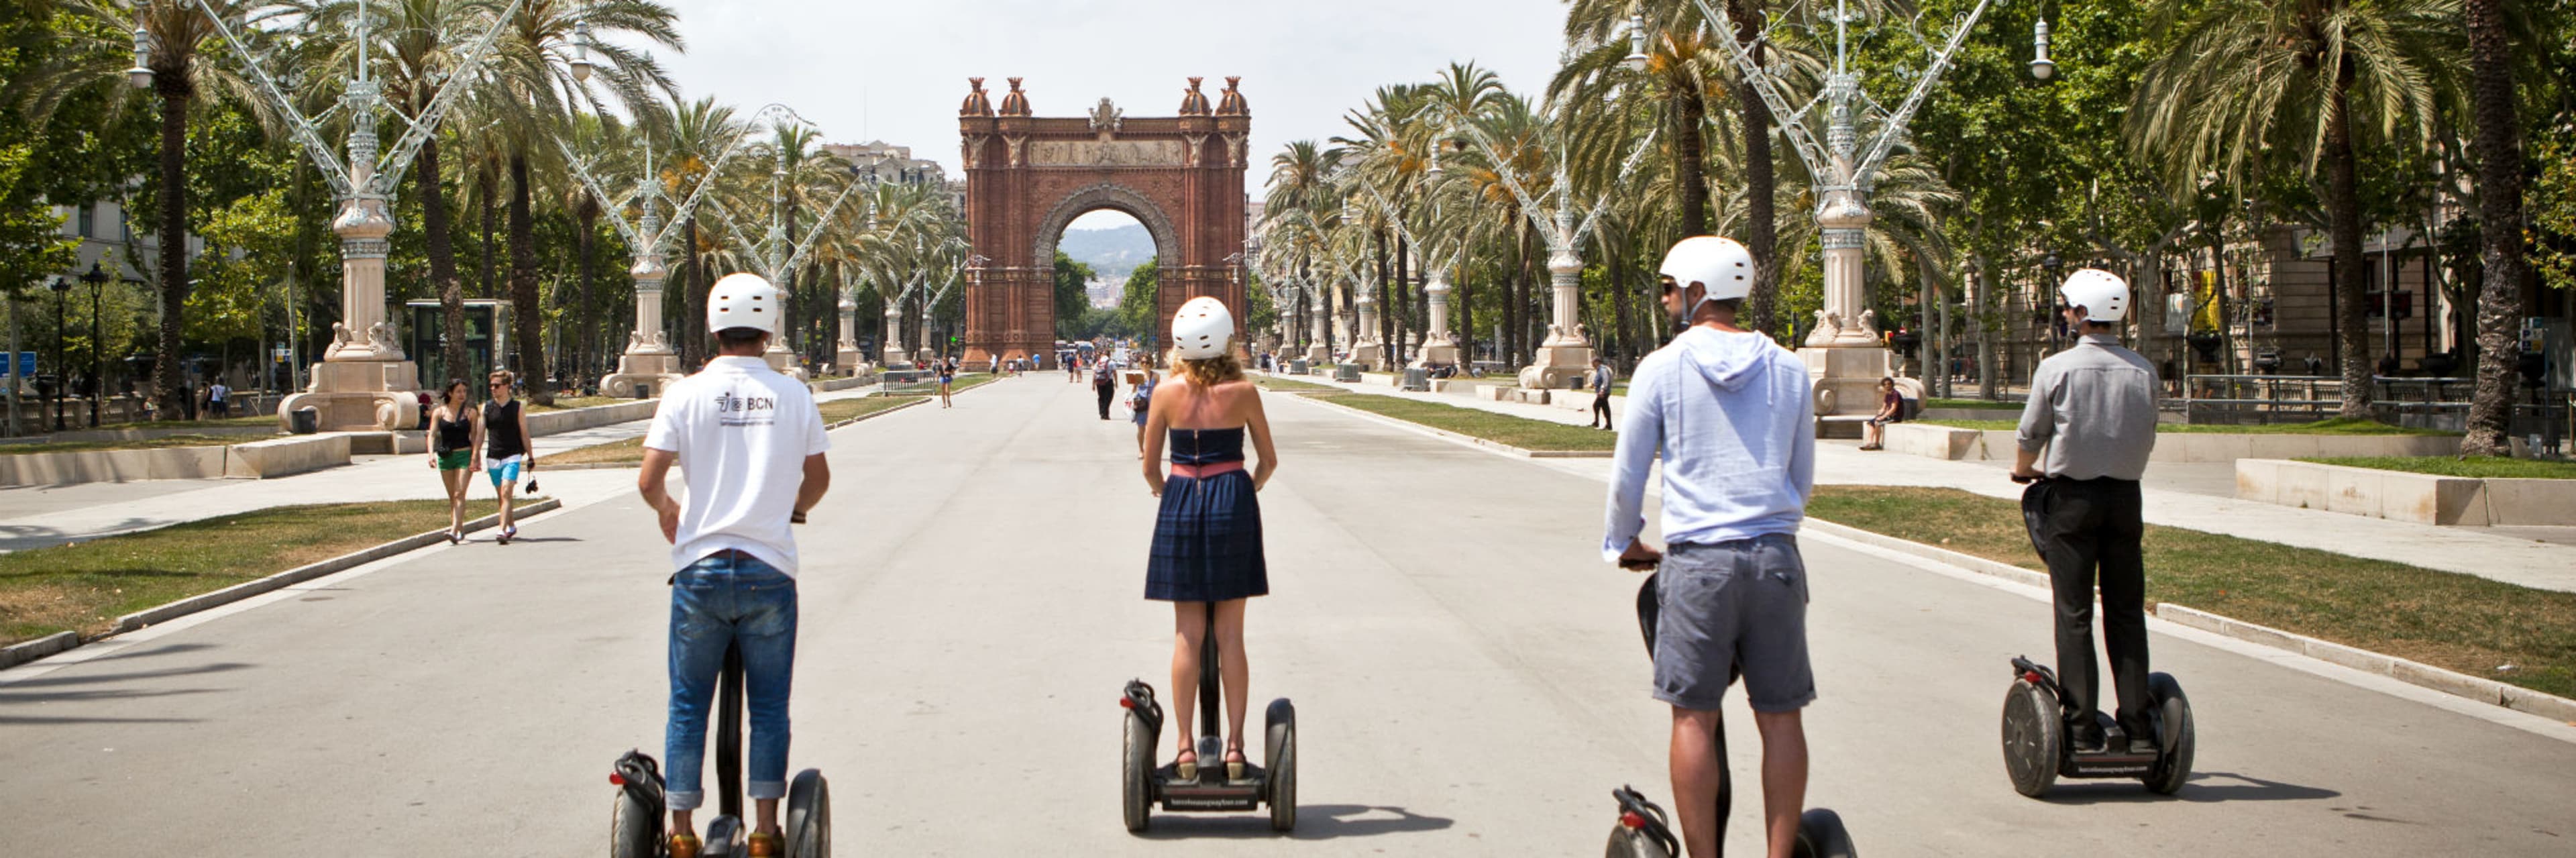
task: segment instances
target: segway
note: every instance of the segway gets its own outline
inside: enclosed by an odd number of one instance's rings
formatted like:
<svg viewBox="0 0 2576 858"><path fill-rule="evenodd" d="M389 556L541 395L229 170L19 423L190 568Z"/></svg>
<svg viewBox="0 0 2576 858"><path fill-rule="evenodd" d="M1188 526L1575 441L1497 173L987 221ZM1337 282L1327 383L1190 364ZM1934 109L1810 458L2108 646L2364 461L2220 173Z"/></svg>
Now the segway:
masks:
<svg viewBox="0 0 2576 858"><path fill-rule="evenodd" d="M2010 661L2016 676L2004 703L2001 729L2005 768L2017 792L2034 799L2043 796L2059 777L2079 779L2137 778L2155 793L2173 795L2188 779L2194 756L2194 727L2190 705L2176 679L2158 671L2149 675L2148 688L2153 704L2149 715L2155 723L2156 752L2147 754L2131 754L2128 739L2112 716L2098 711L2094 714L2107 739L2099 750L2078 750L2068 738L2079 714L2061 704L2065 696L2052 670L2017 656Z"/></svg>
<svg viewBox="0 0 2576 858"><path fill-rule="evenodd" d="M1612 792L1621 814L1609 837L1607 858L1671 858L1685 853L1664 811L1631 787L1624 786ZM1800 817L1795 854L1804 858L1857 858L1857 851L1844 824L1836 812L1822 807L1806 810ZM1660 604L1657 573L1652 573L1641 586L1635 605L1648 656L1653 655ZM1718 853L1724 853L1723 839L1731 809L1733 777L1729 775L1721 778L1717 798ZM1729 763L1725 733L1722 728L1715 734L1715 755L1722 769ZM1735 679L1731 666L1729 684Z"/></svg>
<svg viewBox="0 0 2576 858"><path fill-rule="evenodd" d="M702 837L704 858L734 858L747 854L751 825L744 820L742 786L744 671L738 649L729 644L718 680L715 745L719 814L708 824ZM612 812L612 858L662 858L668 854L666 787L654 757L632 749L615 761L608 781L620 787ZM791 780L781 825L789 858L828 858L830 851L830 813L827 781L817 769L800 770Z"/></svg>
<svg viewBox="0 0 2576 858"><path fill-rule="evenodd" d="M1607 858L1672 858L1683 854L1678 838L1671 829L1672 824L1661 808L1630 787L1623 786L1612 793L1620 809L1619 823L1611 833L1606 854ZM1801 816L1794 854L1803 858L1857 858L1857 853L1839 816L1832 809L1809 809Z"/></svg>
<svg viewBox="0 0 2576 858"><path fill-rule="evenodd" d="M1294 707L1287 698L1274 699L1266 709L1262 765L1245 764L1242 777L1231 777L1223 761L1219 653L1216 641L1214 604L1209 602L1207 631L1202 649L1199 689L1200 727L1194 750L1199 762L1195 779L1182 779L1176 764L1155 765L1164 715L1151 686L1139 679L1128 682L1118 703L1124 711L1124 738L1122 774L1122 806L1124 826L1133 834L1147 831L1153 806L1159 803L1165 812L1247 812L1268 805L1270 829L1283 833L1293 831L1296 819L1296 740Z"/></svg>

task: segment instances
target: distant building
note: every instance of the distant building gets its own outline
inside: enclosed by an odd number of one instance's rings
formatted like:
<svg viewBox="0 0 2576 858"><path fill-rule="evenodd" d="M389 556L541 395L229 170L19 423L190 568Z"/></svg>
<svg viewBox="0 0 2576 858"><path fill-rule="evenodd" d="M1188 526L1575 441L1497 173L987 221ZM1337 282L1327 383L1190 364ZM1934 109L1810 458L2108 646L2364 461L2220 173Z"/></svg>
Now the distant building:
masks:
<svg viewBox="0 0 2576 858"><path fill-rule="evenodd" d="M861 144L824 144L821 148L851 164L852 173L872 183L894 183L943 186L949 184L943 167L934 161L913 158L911 147L892 145L879 140Z"/></svg>

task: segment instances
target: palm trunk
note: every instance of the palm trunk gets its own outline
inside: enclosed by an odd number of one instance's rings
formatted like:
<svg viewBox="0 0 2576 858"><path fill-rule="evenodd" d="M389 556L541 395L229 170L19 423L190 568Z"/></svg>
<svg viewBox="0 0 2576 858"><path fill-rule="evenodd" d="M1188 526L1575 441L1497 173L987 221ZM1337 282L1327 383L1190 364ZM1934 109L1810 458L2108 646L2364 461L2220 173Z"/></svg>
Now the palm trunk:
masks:
<svg viewBox="0 0 2576 858"><path fill-rule="evenodd" d="M1614 321L1611 330L1616 339L1614 348L1605 350L1615 366L1633 367L1627 359L1635 353L1635 345L1628 290L1621 285L1626 281L1627 270L1624 254L1613 251L1604 254Z"/></svg>
<svg viewBox="0 0 2576 858"><path fill-rule="evenodd" d="M1741 107L1747 202L1746 246L1755 261L1755 282L1746 302L1752 330L1770 334L1777 323L1776 313L1778 292L1776 186L1770 127L1772 118L1765 103L1750 86L1740 86L1737 95ZM1736 0L1747 9L1741 14L1732 13L1738 23L1738 41L1754 44L1759 35L1761 9L1759 0ZM1765 49L1756 42L1751 48L1757 63L1761 61Z"/></svg>
<svg viewBox="0 0 2576 858"><path fill-rule="evenodd" d="M1519 263L1512 289L1512 299L1506 312L1506 325L1510 335L1510 366L1522 366L1534 350L1529 335L1531 285L1534 256L1532 249L1534 233L1524 217L1518 220Z"/></svg>
<svg viewBox="0 0 2576 858"><path fill-rule="evenodd" d="M2473 456L2497 456L2509 454L2508 438L2513 384L2519 358L2516 326L2523 315L2520 290L2527 275L2523 254L2522 154L2508 40L2500 0L2467 0L2465 7L2472 65L2472 105L2478 131L2473 144L2479 164L2477 187L2480 210L2483 272L2477 305L2477 343L2481 353L2461 452Z"/></svg>
<svg viewBox="0 0 2576 858"><path fill-rule="evenodd" d="M417 162L416 191L421 200L426 251L433 286L441 304L442 333L440 359L445 371L442 378L423 379L424 383L441 383L447 378L461 378L468 374L466 343L468 331L462 305L463 295L456 269L448 213L441 189L441 163L439 142L433 137L423 142Z"/></svg>
<svg viewBox="0 0 2576 858"><path fill-rule="evenodd" d="M1457 280L1452 301L1452 307L1458 329L1457 344L1459 348L1459 360L1469 366L1473 365L1477 331L1473 309L1473 287L1469 269L1465 264L1462 256L1456 267Z"/></svg>
<svg viewBox="0 0 2576 858"><path fill-rule="evenodd" d="M578 260L578 293L576 315L578 330L577 360L573 364L575 371L571 374L577 385L600 368L597 355L598 339L597 309L593 300L595 241L596 224L599 211L594 201L586 197L581 209Z"/></svg>
<svg viewBox="0 0 2576 858"><path fill-rule="evenodd" d="M517 331L516 370L524 377L529 398L538 405L551 406L553 401L543 347L543 322L533 238L529 166L525 154L513 153L509 159L511 190L508 215L511 294Z"/></svg>
<svg viewBox="0 0 2576 858"><path fill-rule="evenodd" d="M160 100L159 202L160 210L158 243L161 309L155 373L156 399L163 419L176 419L186 411L181 368L185 302L191 290L186 247L187 230L185 156L186 119L193 93L185 65L176 68L156 69L156 87Z"/></svg>
<svg viewBox="0 0 2576 858"><path fill-rule="evenodd" d="M2362 227L2357 194L2357 159L2351 135L2348 89L2352 74L2348 67L2338 75L2327 122L2325 145L2328 175L2326 199L2336 279L2333 287L2339 297L2336 322L2341 381L2341 417L2368 418L2371 414L2373 366L2368 354L2369 331L2365 313L2366 260L2362 248Z"/></svg>
<svg viewBox="0 0 2576 858"><path fill-rule="evenodd" d="M693 217L683 223L684 267L680 288L685 309L678 330L679 349L684 367L698 367L704 359L705 332L703 331L706 290L698 285L700 262L697 237L697 226Z"/></svg>
<svg viewBox="0 0 2576 858"><path fill-rule="evenodd" d="M479 193L479 243L481 251L478 290L479 297L490 298L497 294L495 287L495 265L498 255L495 251L494 238L497 208L495 204L497 193L497 183L491 158L481 158L476 172Z"/></svg>

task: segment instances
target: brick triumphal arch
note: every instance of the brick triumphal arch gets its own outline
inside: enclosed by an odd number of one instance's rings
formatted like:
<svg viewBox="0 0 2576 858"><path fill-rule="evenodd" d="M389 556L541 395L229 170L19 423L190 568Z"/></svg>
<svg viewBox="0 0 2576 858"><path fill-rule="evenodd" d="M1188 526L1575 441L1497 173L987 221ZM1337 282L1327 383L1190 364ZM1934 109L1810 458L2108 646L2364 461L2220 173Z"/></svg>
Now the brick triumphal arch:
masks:
<svg viewBox="0 0 2576 858"><path fill-rule="evenodd" d="M1056 331L1052 279L1055 248L1068 222L1088 211L1114 208L1145 225L1155 240L1159 272L1158 343L1168 342L1168 320L1184 300L1201 295L1216 296L1243 318L1246 292L1239 271L1245 238L1245 185L1249 109L1232 76L1214 104L1192 77L1176 117L1129 118L1104 97L1088 117L1037 118L1016 77L996 109L978 77L960 111L968 232L975 258L968 267L964 345L967 360L1051 355Z"/></svg>

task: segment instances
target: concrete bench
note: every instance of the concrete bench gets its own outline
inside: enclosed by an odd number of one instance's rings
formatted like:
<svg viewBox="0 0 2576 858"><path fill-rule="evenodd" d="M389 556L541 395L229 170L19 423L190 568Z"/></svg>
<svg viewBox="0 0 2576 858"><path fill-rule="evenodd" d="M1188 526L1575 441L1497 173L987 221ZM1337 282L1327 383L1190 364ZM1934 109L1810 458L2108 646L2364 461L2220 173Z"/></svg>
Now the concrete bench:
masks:
<svg viewBox="0 0 2576 858"><path fill-rule="evenodd" d="M2272 459L2241 459L2236 462L2236 497L2281 505L2436 525L2485 526L2576 526L2576 479L2463 478Z"/></svg>
<svg viewBox="0 0 2576 858"><path fill-rule="evenodd" d="M227 448L216 448L224 451L223 476L241 478L263 479L307 472L351 463L353 439L346 433L328 433L238 444Z"/></svg>

